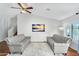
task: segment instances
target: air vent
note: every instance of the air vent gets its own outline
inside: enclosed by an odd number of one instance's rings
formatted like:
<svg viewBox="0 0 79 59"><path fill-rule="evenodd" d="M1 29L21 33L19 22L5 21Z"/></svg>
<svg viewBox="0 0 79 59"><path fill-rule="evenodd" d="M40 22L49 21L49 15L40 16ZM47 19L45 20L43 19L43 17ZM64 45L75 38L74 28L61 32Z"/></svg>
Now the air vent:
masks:
<svg viewBox="0 0 79 59"><path fill-rule="evenodd" d="M46 8L47 12L48 11L52 10L50 8Z"/></svg>

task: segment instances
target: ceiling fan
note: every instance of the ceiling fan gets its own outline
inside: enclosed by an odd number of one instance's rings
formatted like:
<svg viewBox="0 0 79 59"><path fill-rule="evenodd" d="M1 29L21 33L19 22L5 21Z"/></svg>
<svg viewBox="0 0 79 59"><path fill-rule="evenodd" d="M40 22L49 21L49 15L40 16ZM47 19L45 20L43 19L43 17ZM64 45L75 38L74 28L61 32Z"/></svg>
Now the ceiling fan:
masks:
<svg viewBox="0 0 79 59"><path fill-rule="evenodd" d="M17 9L21 9L21 13L23 13L27 12L31 14L32 13L28 10L33 9L33 7L27 7L29 6L25 3L17 3L20 7L21 8L16 7L12 7L10 8Z"/></svg>

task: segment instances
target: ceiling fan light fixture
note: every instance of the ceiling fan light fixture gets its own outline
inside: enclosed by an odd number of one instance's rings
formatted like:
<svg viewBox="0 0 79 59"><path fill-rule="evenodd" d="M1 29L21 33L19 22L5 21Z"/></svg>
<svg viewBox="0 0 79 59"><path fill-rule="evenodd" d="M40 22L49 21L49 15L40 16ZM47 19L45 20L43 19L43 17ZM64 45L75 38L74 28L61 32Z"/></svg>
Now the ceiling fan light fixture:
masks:
<svg viewBox="0 0 79 59"><path fill-rule="evenodd" d="M25 8L27 8L27 4L25 3L21 3L21 5Z"/></svg>
<svg viewBox="0 0 79 59"><path fill-rule="evenodd" d="M26 11L25 10L21 10L22 13L26 13Z"/></svg>
<svg viewBox="0 0 79 59"><path fill-rule="evenodd" d="M16 7L10 7L16 9L20 9L21 13L26 13L27 12L31 14L31 11L28 10L33 9L33 7L28 7L27 3L16 3L18 4L20 8Z"/></svg>

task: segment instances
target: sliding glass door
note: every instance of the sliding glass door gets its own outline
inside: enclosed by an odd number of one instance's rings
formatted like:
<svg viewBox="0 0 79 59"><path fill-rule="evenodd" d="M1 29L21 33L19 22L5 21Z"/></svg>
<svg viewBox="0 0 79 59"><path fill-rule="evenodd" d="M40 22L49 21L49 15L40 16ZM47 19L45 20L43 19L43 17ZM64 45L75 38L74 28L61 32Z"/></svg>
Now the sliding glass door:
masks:
<svg viewBox="0 0 79 59"><path fill-rule="evenodd" d="M73 45L78 52L79 50L79 24L78 23L76 24L71 24L66 26L65 33L67 37L72 38L73 43L71 43L75 45Z"/></svg>
<svg viewBox="0 0 79 59"><path fill-rule="evenodd" d="M73 24L73 39L75 40L79 40L79 24Z"/></svg>
<svg viewBox="0 0 79 59"><path fill-rule="evenodd" d="M66 26L65 31L65 36L70 37L68 38L73 38L72 31L72 24L70 24Z"/></svg>

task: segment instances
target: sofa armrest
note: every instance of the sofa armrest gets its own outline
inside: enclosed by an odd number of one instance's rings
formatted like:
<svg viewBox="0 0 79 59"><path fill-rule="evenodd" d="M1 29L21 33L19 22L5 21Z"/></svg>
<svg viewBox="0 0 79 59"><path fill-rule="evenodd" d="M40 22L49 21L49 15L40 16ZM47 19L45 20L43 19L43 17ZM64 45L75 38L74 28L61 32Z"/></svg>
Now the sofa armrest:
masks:
<svg viewBox="0 0 79 59"><path fill-rule="evenodd" d="M26 37L25 39L20 42L21 46L21 51L23 52L28 45L29 45L31 41L31 37Z"/></svg>
<svg viewBox="0 0 79 59"><path fill-rule="evenodd" d="M52 37L48 37L47 40L48 45L49 45L52 50L54 49L54 39L53 41Z"/></svg>
<svg viewBox="0 0 79 59"><path fill-rule="evenodd" d="M19 42L24 42L28 40L31 41L31 37L29 35L28 37L24 37L26 38Z"/></svg>
<svg viewBox="0 0 79 59"><path fill-rule="evenodd" d="M47 39L52 39L54 37L47 37Z"/></svg>
<svg viewBox="0 0 79 59"><path fill-rule="evenodd" d="M55 41L52 39L47 39L47 42L49 42L49 41L54 43Z"/></svg>
<svg viewBox="0 0 79 59"><path fill-rule="evenodd" d="M69 46L68 42L67 44L65 43L54 43L54 53L67 53Z"/></svg>
<svg viewBox="0 0 79 59"><path fill-rule="evenodd" d="M50 41L54 43L53 37L47 37L47 42Z"/></svg>
<svg viewBox="0 0 79 59"><path fill-rule="evenodd" d="M69 43L56 43L55 41L54 45L57 46L69 46Z"/></svg>
<svg viewBox="0 0 79 59"><path fill-rule="evenodd" d="M8 43L8 46L20 46L22 44L18 43L14 43L10 42L12 43Z"/></svg>
<svg viewBox="0 0 79 59"><path fill-rule="evenodd" d="M72 40L73 39L70 39L66 42L70 44Z"/></svg>

